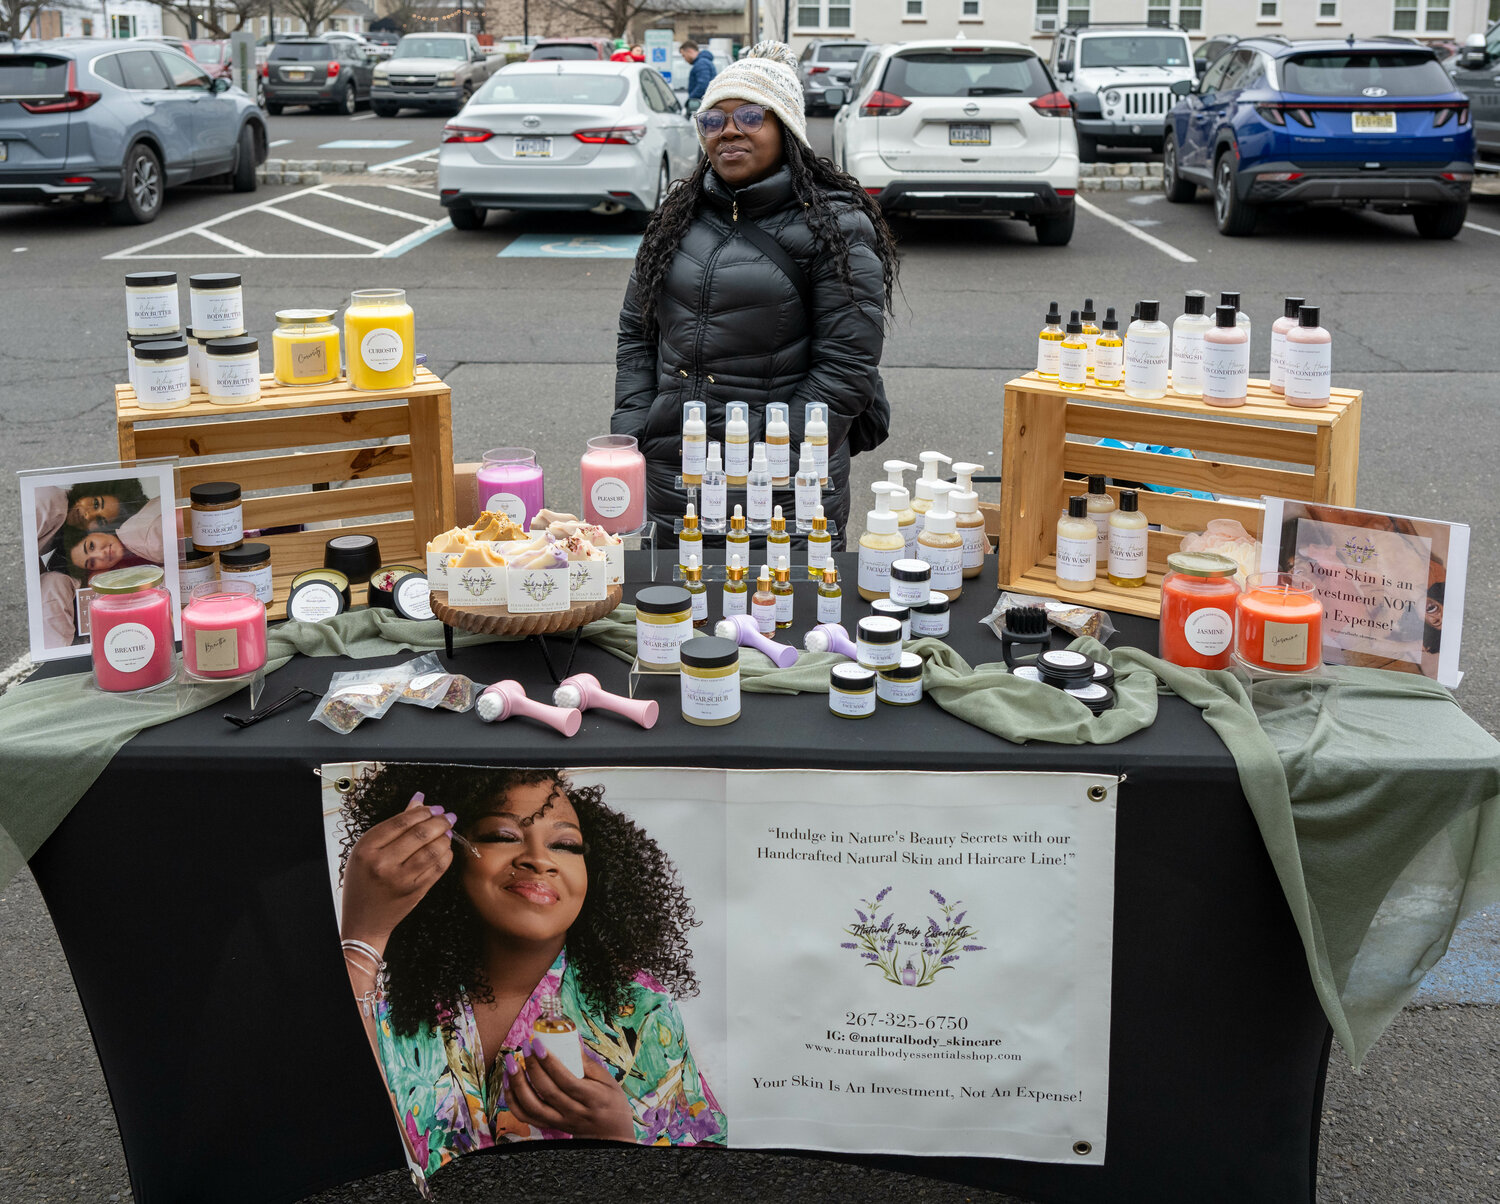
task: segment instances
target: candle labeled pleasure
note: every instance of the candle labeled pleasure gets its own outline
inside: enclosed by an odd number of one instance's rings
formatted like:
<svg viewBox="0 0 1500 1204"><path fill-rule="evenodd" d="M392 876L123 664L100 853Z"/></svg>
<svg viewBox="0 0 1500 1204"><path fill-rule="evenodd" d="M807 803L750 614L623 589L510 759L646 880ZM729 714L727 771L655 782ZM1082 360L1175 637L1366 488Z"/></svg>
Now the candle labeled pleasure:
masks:
<svg viewBox="0 0 1500 1204"><path fill-rule="evenodd" d="M645 508L645 460L634 437L621 435L605 435L589 439L580 466L585 519L614 534L635 531L643 525Z"/></svg>
<svg viewBox="0 0 1500 1204"><path fill-rule="evenodd" d="M1236 600L1235 650L1238 660L1251 667L1276 672L1303 672L1317 668L1321 664L1323 607L1313 582L1303 577L1285 573L1252 575L1245 591Z"/></svg>

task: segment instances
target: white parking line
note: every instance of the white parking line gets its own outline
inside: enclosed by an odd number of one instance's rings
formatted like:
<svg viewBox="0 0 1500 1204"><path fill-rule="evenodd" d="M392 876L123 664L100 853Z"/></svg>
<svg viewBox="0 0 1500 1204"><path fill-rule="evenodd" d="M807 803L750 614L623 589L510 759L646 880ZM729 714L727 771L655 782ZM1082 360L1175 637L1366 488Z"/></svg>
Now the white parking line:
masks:
<svg viewBox="0 0 1500 1204"><path fill-rule="evenodd" d="M180 237L191 234L202 234L205 230L237 217L260 211L273 205L283 203L296 197L322 191L324 186L319 185L298 190L280 197L246 206L178 231L172 232L122 250L105 255L102 259L109 260L137 257L143 252Z"/></svg>
<svg viewBox="0 0 1500 1204"><path fill-rule="evenodd" d="M1493 235L1500 236L1500 229L1496 229L1471 222L1464 222L1465 228Z"/></svg>
<svg viewBox="0 0 1500 1204"><path fill-rule="evenodd" d="M427 200L434 200L438 198L431 192L427 192L396 184L385 185L388 190L400 192Z"/></svg>
<svg viewBox="0 0 1500 1204"><path fill-rule="evenodd" d="M354 115L349 118L350 121L360 121L373 119L376 115L374 112L366 112L366 113Z"/></svg>
<svg viewBox="0 0 1500 1204"><path fill-rule="evenodd" d="M1175 247L1147 233L1131 223L1109 213L1079 196L1074 199L1078 207L1156 248L1175 260L1184 263L1197 263L1196 259Z"/></svg>
<svg viewBox="0 0 1500 1204"><path fill-rule="evenodd" d="M268 148L275 148L291 144L296 140L292 139L280 139L269 142Z"/></svg>
<svg viewBox="0 0 1500 1204"><path fill-rule="evenodd" d="M385 251L387 244L373 240L320 223L277 207L268 207L264 212L314 230L380 251Z"/></svg>
<svg viewBox="0 0 1500 1204"><path fill-rule="evenodd" d="M418 161L435 160L438 153L438 149L431 149L372 165L368 168L370 172L394 172L408 174L417 174L414 169L404 165Z"/></svg>
<svg viewBox="0 0 1500 1204"><path fill-rule="evenodd" d="M375 204L348 196L343 194L330 191L322 194L329 199L364 209L404 218L424 224L428 223L431 219L413 214L406 211Z"/></svg>

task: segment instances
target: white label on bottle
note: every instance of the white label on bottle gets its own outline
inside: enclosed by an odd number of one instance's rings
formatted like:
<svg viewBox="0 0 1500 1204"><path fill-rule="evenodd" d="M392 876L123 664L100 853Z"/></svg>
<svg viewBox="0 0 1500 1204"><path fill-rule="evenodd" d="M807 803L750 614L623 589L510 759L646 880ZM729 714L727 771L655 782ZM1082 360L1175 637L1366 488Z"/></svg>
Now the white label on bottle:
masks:
<svg viewBox="0 0 1500 1204"><path fill-rule="evenodd" d="M831 561L831 539L816 540L809 538L807 545L807 564L810 569L820 569Z"/></svg>
<svg viewBox="0 0 1500 1204"><path fill-rule="evenodd" d="M816 481L809 484L798 483L795 487L795 519L800 526L809 526L815 516L816 509L821 503L821 487Z"/></svg>
<svg viewBox="0 0 1500 1204"><path fill-rule="evenodd" d="M726 441L724 445L725 469L727 476L743 478L748 475L750 462L750 447L748 441L738 442Z"/></svg>
<svg viewBox="0 0 1500 1204"><path fill-rule="evenodd" d="M129 334L150 334L162 332L177 332L179 325L178 302L178 289L175 285L158 288L127 288L127 326Z"/></svg>
<svg viewBox="0 0 1500 1204"><path fill-rule="evenodd" d="M908 607L927 603L932 589L928 581L905 581L892 576L890 580L890 600ZM928 549L919 549L920 552Z"/></svg>
<svg viewBox="0 0 1500 1204"><path fill-rule="evenodd" d="M174 362L152 361L140 361L137 366L136 387L138 404L145 407L181 404L189 401L191 382L188 357L184 356Z"/></svg>
<svg viewBox="0 0 1500 1204"><path fill-rule="evenodd" d="M764 635L771 635L775 631L777 607L774 599L768 603L756 602L752 600L751 613L758 631Z"/></svg>
<svg viewBox="0 0 1500 1204"><path fill-rule="evenodd" d="M875 593L888 594L890 583L890 568L895 561L905 557L905 548L887 549L872 549L861 543L858 552L858 585L860 589Z"/></svg>
<svg viewBox="0 0 1500 1204"><path fill-rule="evenodd" d="M1123 345L1097 346L1095 352L1095 373L1096 381L1104 381L1117 383L1122 379L1123 365Z"/></svg>
<svg viewBox="0 0 1500 1204"><path fill-rule="evenodd" d="M1174 389L1192 393L1201 392L1203 385L1203 365L1205 346L1202 329L1180 328L1174 332L1172 348L1172 363L1171 378Z"/></svg>
<svg viewBox="0 0 1500 1204"><path fill-rule="evenodd" d="M236 672L240 667L237 629L213 629L197 628L194 633L195 666L197 672Z"/></svg>
<svg viewBox="0 0 1500 1204"><path fill-rule="evenodd" d="M707 588L699 590L690 590L691 602L691 615L694 623L706 622L708 614Z"/></svg>
<svg viewBox="0 0 1500 1204"><path fill-rule="evenodd" d="M1284 387L1285 377L1285 366L1284 357L1287 340L1285 331L1278 330L1273 326L1272 334L1269 376L1270 383L1274 386L1280 385Z"/></svg>
<svg viewBox="0 0 1500 1204"><path fill-rule="evenodd" d="M824 442L811 444L813 460L820 480L820 484L828 479L828 460L829 450L826 440Z"/></svg>
<svg viewBox="0 0 1500 1204"><path fill-rule="evenodd" d="M727 490L721 475L718 482L711 485L706 481L702 484L700 492L701 517L706 523L723 524L726 518L727 504Z"/></svg>
<svg viewBox="0 0 1500 1204"><path fill-rule="evenodd" d="M242 291L239 286L209 294L195 290L190 291L190 309L194 336L203 339L205 332L239 334L245 329Z"/></svg>
<svg viewBox="0 0 1500 1204"><path fill-rule="evenodd" d="M196 547L214 549L233 545L243 540L243 512L240 504L220 510L208 511L190 510L192 541Z"/></svg>
<svg viewBox="0 0 1500 1204"><path fill-rule="evenodd" d="M818 623L842 623L842 594L835 596L827 596L820 593L817 600L816 614Z"/></svg>
<svg viewBox="0 0 1500 1204"><path fill-rule="evenodd" d="M747 488L747 520L752 523L769 523L771 518L772 504L772 487L768 481L763 484L749 484Z"/></svg>
<svg viewBox="0 0 1500 1204"><path fill-rule="evenodd" d="M1167 339L1147 338L1138 336L1126 339L1124 361L1125 383L1126 389L1142 392L1164 392L1167 386L1168 364L1168 343Z"/></svg>
<svg viewBox="0 0 1500 1204"><path fill-rule="evenodd" d="M399 609L412 619L427 620L435 617L430 601L431 590L429 581L423 576L413 575L398 583L395 596Z"/></svg>
<svg viewBox="0 0 1500 1204"><path fill-rule="evenodd" d="M1147 551L1149 531L1146 527L1128 528L1115 526L1110 529L1108 553L1108 571L1111 576L1127 580L1145 578L1147 571Z"/></svg>
<svg viewBox="0 0 1500 1204"><path fill-rule="evenodd" d="M206 390L211 396L228 398L249 397L258 397L260 390L260 366L257 352L229 357L211 355L206 358L209 380Z"/></svg>
<svg viewBox="0 0 1500 1204"><path fill-rule="evenodd" d="M872 689L858 693L843 691L837 688L831 688L829 692L829 708L833 713L849 717L863 717L873 713L876 705L876 691Z"/></svg>
<svg viewBox="0 0 1500 1204"><path fill-rule="evenodd" d="M1331 342L1313 343L1298 342L1288 339L1284 351L1284 387L1286 397L1309 400L1323 400L1329 398L1331 382Z"/></svg>
<svg viewBox="0 0 1500 1204"><path fill-rule="evenodd" d="M689 563L689 557L697 557L700 566L704 564L703 547L701 536L696 539L686 538L687 532L683 531L678 533L678 544L679 564L681 568L686 569Z"/></svg>
<svg viewBox="0 0 1500 1204"><path fill-rule="evenodd" d="M963 540L962 556L964 569L981 566L989 548L988 538L982 525L960 527L959 532Z"/></svg>
<svg viewBox="0 0 1500 1204"><path fill-rule="evenodd" d="M400 334L389 328L380 327L369 330L361 339L360 352L364 364L374 372L389 372L398 367L404 355L404 345Z"/></svg>
<svg viewBox="0 0 1500 1204"><path fill-rule="evenodd" d="M1096 547L1096 570L1108 565L1109 539L1109 529L1108 519L1110 511L1104 512L1093 512L1089 514L1090 519L1094 522L1097 534Z"/></svg>
<svg viewBox="0 0 1500 1204"><path fill-rule="evenodd" d="M730 617L747 614L748 596L745 590L731 591L726 588L723 593L723 613L725 617Z"/></svg>
<svg viewBox="0 0 1500 1204"><path fill-rule="evenodd" d="M1054 376L1059 375L1060 367L1060 340L1051 340L1039 338L1037 353L1037 373Z"/></svg>
<svg viewBox="0 0 1500 1204"><path fill-rule="evenodd" d="M692 438L684 436L682 446L682 473L683 477L702 475L706 467L706 438L701 436Z"/></svg>
<svg viewBox="0 0 1500 1204"><path fill-rule="evenodd" d="M1267 621L1264 624L1262 658L1265 663L1302 666L1308 661L1308 624L1286 623ZM1288 347L1294 346L1289 342Z"/></svg>
<svg viewBox="0 0 1500 1204"><path fill-rule="evenodd" d="M582 1046L576 1030L562 1033L545 1033L533 1031L531 1037L533 1044L540 1044L545 1047L549 1057L554 1057L574 1075L579 1078L585 1077Z"/></svg>
<svg viewBox="0 0 1500 1204"><path fill-rule="evenodd" d="M1058 370L1061 382L1082 385L1087 383L1088 350L1086 345L1080 346L1059 345L1059 365Z"/></svg>
<svg viewBox="0 0 1500 1204"><path fill-rule="evenodd" d="M1059 536L1057 540L1056 558L1057 576L1064 581L1092 582L1096 575L1097 541L1090 539L1075 539Z"/></svg>
<svg viewBox="0 0 1500 1204"><path fill-rule="evenodd" d="M1221 343L1205 340L1202 371L1204 397L1236 399L1245 397L1248 386L1249 362L1249 343Z"/></svg>
<svg viewBox="0 0 1500 1204"><path fill-rule="evenodd" d="M242 581L254 586L257 599L263 603L270 604L274 596L272 565L267 564L242 571L236 571L231 574L233 580Z"/></svg>
<svg viewBox="0 0 1500 1204"><path fill-rule="evenodd" d="M963 547L936 547L921 543L917 550L917 557L931 567L930 591L938 592L962 588ZM925 597L918 601L926 602Z"/></svg>
<svg viewBox="0 0 1500 1204"><path fill-rule="evenodd" d="M684 717L705 720L729 719L738 714L741 708L740 687L740 674L736 671L725 676L698 678L685 671L681 677L681 709Z"/></svg>
<svg viewBox="0 0 1500 1204"><path fill-rule="evenodd" d="M483 508L493 513L504 513L513 524L521 526L525 519L525 502L517 496L508 492L496 492L489 496Z"/></svg>
<svg viewBox="0 0 1500 1204"><path fill-rule="evenodd" d="M790 474L790 443L767 443L766 445L767 459L770 472L773 478L784 481Z"/></svg>
<svg viewBox="0 0 1500 1204"><path fill-rule="evenodd" d="M150 663L156 648L155 634L146 626L139 623L123 623L109 630L103 641L103 655L108 664L119 672L128 673L136 672Z"/></svg>
<svg viewBox="0 0 1500 1204"><path fill-rule="evenodd" d="M776 595L775 610L776 621L778 625L789 624L794 620L794 595L790 593Z"/></svg>
<svg viewBox="0 0 1500 1204"><path fill-rule="evenodd" d="M599 477L593 484L590 491L590 498L593 509L601 517L613 519L623 514L629 509L631 502L631 492L627 483L616 477Z"/></svg>
<svg viewBox="0 0 1500 1204"><path fill-rule="evenodd" d="M295 621L308 622L321 622L342 612L342 600L339 592L330 585L322 582L312 582L297 591L295 597L290 599L288 605L289 617Z"/></svg>
<svg viewBox="0 0 1500 1204"><path fill-rule="evenodd" d="M1081 336L1086 344L1086 362L1087 372L1091 374L1095 371L1097 342L1099 334L1086 332Z"/></svg>
<svg viewBox="0 0 1500 1204"><path fill-rule="evenodd" d="M883 675L877 675L877 695L879 699L888 703L905 705L919 702L922 697L922 683L920 679L913 681L891 681Z"/></svg>
<svg viewBox="0 0 1500 1204"><path fill-rule="evenodd" d="M661 624L637 619L637 656L642 663L657 665L672 665L680 662L679 651L681 644L691 637L693 629L691 617L673 623Z"/></svg>
<svg viewBox="0 0 1500 1204"><path fill-rule="evenodd" d="M1192 613L1187 619L1184 629L1185 637L1190 647L1203 656L1215 656L1223 654L1230 646L1233 634L1233 621L1226 611L1216 608L1203 608Z"/></svg>
<svg viewBox="0 0 1500 1204"><path fill-rule="evenodd" d="M904 558L917 558L918 543L922 525L921 521L922 515L917 515L916 520L904 527L898 529L904 539Z"/></svg>

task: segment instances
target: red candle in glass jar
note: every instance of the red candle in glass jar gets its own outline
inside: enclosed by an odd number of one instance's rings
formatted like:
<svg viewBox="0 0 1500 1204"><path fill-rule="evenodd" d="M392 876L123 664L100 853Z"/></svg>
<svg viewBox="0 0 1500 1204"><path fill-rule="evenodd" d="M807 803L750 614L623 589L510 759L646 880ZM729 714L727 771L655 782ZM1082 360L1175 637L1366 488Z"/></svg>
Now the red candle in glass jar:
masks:
<svg viewBox="0 0 1500 1204"><path fill-rule="evenodd" d="M195 586L190 600L182 614L184 664L189 673L199 678L227 679L245 676L263 668L267 655L265 606L257 597L253 584L218 579Z"/></svg>
<svg viewBox="0 0 1500 1204"><path fill-rule="evenodd" d="M170 593L163 587L164 571L159 566L142 565L100 573L89 582L94 594L90 602L90 639L95 681L99 689L111 692L131 692L158 686L173 677L174 636Z"/></svg>
<svg viewBox="0 0 1500 1204"><path fill-rule="evenodd" d="M1176 665L1205 669L1227 669L1233 654L1235 604L1240 592L1235 576L1238 567L1235 561L1221 554L1177 552L1167 556L1168 571L1162 582L1159 646L1160 658Z"/></svg>
<svg viewBox="0 0 1500 1204"><path fill-rule="evenodd" d="M1236 656L1249 667L1276 672L1304 672L1318 667L1322 663L1321 636L1323 608L1314 583L1306 577L1285 573L1271 573L1252 576L1236 605Z"/></svg>

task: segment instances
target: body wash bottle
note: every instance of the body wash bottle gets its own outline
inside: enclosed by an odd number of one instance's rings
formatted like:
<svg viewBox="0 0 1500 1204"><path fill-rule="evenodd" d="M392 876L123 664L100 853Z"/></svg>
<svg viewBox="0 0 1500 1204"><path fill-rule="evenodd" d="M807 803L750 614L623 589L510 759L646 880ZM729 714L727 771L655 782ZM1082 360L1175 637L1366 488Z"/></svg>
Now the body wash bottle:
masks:
<svg viewBox="0 0 1500 1204"><path fill-rule="evenodd" d="M1092 298L1086 298L1083 309L1080 314L1082 325L1082 334L1088 346L1087 363L1087 374L1091 382L1096 370L1096 346L1101 330L1097 322L1097 315Z"/></svg>
<svg viewBox="0 0 1500 1204"><path fill-rule="evenodd" d="M1062 388L1072 391L1084 391L1088 382L1088 343L1083 334L1083 328L1079 311L1073 310L1066 328L1064 340L1059 345L1059 381Z"/></svg>
<svg viewBox="0 0 1500 1204"><path fill-rule="evenodd" d="M701 401L688 401L684 408L684 419L682 429L682 460L681 477L684 485L697 485L701 483L705 465L707 436L705 419L706 407Z"/></svg>
<svg viewBox="0 0 1500 1204"><path fill-rule="evenodd" d="M747 475L747 493L746 510L749 527L753 531L769 531L772 514L772 486L765 445L757 442L754 446L750 469Z"/></svg>
<svg viewBox="0 0 1500 1204"><path fill-rule="evenodd" d="M722 465L720 446L719 442L709 442L700 490L700 524L703 530L713 533L722 533L726 526L727 496L727 484Z"/></svg>
<svg viewBox="0 0 1500 1204"><path fill-rule="evenodd" d="M1123 381L1123 361L1124 344L1118 330L1118 321L1113 307L1108 307L1100 334L1095 344L1095 363L1094 384L1101 388L1119 388Z"/></svg>
<svg viewBox="0 0 1500 1204"><path fill-rule="evenodd" d="M1144 300L1139 303L1139 318L1131 323L1127 331L1125 342L1124 388L1127 395L1139 399L1159 399L1166 395L1170 333L1166 325L1158 320L1159 304L1156 300Z"/></svg>
<svg viewBox="0 0 1500 1204"><path fill-rule="evenodd" d="M708 609L707 588L702 579L702 569L697 555L691 555L684 571L684 586L690 595L692 624L696 627L705 627L708 622Z"/></svg>
<svg viewBox="0 0 1500 1204"><path fill-rule="evenodd" d="M831 561L822 567L818 588L817 609L816 614L818 623L842 624L842 593L836 566Z"/></svg>
<svg viewBox="0 0 1500 1204"><path fill-rule="evenodd" d="M1215 311L1216 325L1205 334L1203 371L1204 387L1203 399L1207 404L1219 407L1238 407L1247 403L1250 339L1248 327L1240 325L1236 322L1237 311L1230 305L1221 305Z"/></svg>
<svg viewBox="0 0 1500 1204"><path fill-rule="evenodd" d="M725 537L726 543L726 558L737 553L745 564L751 563L750 550L750 537L740 504L736 504L729 522L729 527Z"/></svg>
<svg viewBox="0 0 1500 1204"><path fill-rule="evenodd" d="M776 628L776 598L772 591L772 579L769 565L763 565L757 583L756 591L751 599L751 615L760 634L769 636L773 635Z"/></svg>
<svg viewBox="0 0 1500 1204"><path fill-rule="evenodd" d="M1147 574L1149 533L1147 515L1138 509L1138 493L1133 490L1121 490L1119 508L1109 516L1108 580L1112 585L1129 588L1141 587L1145 584Z"/></svg>
<svg viewBox="0 0 1500 1204"><path fill-rule="evenodd" d="M904 541L897 528L896 517L890 508L889 499L895 488L887 482L875 482L871 487L876 496L875 508L867 513L867 527L859 542L858 561L858 593L867 601L889 597L890 565L905 554Z"/></svg>
<svg viewBox="0 0 1500 1204"><path fill-rule="evenodd" d="M807 561L809 569L818 569L832 562L831 541L824 509L821 505L816 508L813 520L813 526L807 537Z"/></svg>
<svg viewBox="0 0 1500 1204"><path fill-rule="evenodd" d="M1298 325L1287 332L1285 352L1285 399L1288 405L1304 408L1320 408L1329 405L1331 390L1331 333L1320 326L1320 306L1300 306Z"/></svg>
<svg viewBox="0 0 1500 1204"><path fill-rule="evenodd" d="M984 519L978 508L978 496L972 485L972 476L982 470L982 465L957 461L952 467L958 479L958 487L949 494L949 501L956 515L957 528L963 542L963 578L968 579L980 576L984 558L990 550Z"/></svg>
<svg viewBox="0 0 1500 1204"><path fill-rule="evenodd" d="M1272 330L1269 381L1272 391L1279 394L1284 393L1285 366L1284 359L1286 336L1289 330L1297 325L1300 310L1306 299L1301 297L1285 297L1283 316L1273 322Z"/></svg>
<svg viewBox="0 0 1500 1204"><path fill-rule="evenodd" d="M1057 379L1059 374L1060 345L1064 337L1058 305L1054 300L1044 319L1044 326L1039 333L1038 339L1036 373L1044 379Z"/></svg>
<svg viewBox="0 0 1500 1204"><path fill-rule="evenodd" d="M730 402L727 407L727 416L725 430L724 451L727 485L745 487L750 465L750 446L747 404L742 402Z"/></svg>
<svg viewBox="0 0 1500 1204"><path fill-rule="evenodd" d="M812 445L814 462L818 471L820 486L826 486L828 482L828 444L827 407L821 403L808 403L805 413L804 432L804 441Z"/></svg>
<svg viewBox="0 0 1500 1204"><path fill-rule="evenodd" d="M795 480L795 520L798 531L806 531L811 529L813 514L821 503L821 487L810 443L804 441L800 448L799 462Z"/></svg>
<svg viewBox="0 0 1500 1204"><path fill-rule="evenodd" d="M1069 497L1068 510L1057 523L1056 552L1056 584L1061 589L1077 592L1093 589L1095 580L1096 566L1097 531L1087 512L1087 497L1080 495Z"/></svg>
<svg viewBox="0 0 1500 1204"><path fill-rule="evenodd" d="M782 629L791 628L794 620L794 593L790 578L789 562L787 556L781 556L777 561L772 589L772 593L775 598L775 627Z"/></svg>
<svg viewBox="0 0 1500 1204"><path fill-rule="evenodd" d="M679 565L684 569L689 565L689 557L696 557L702 564L703 541L694 504L687 503L682 529L678 534Z"/></svg>
<svg viewBox="0 0 1500 1204"><path fill-rule="evenodd" d="M748 613L748 588L745 578L745 567L737 553L730 558L726 573L726 579L723 589L723 614L726 618Z"/></svg>
<svg viewBox="0 0 1500 1204"><path fill-rule="evenodd" d="M772 403L767 406L766 436L765 443L773 486L784 488L790 484L790 434L788 418L789 411L787 405L780 403Z"/></svg>
<svg viewBox="0 0 1500 1204"><path fill-rule="evenodd" d="M1199 289L1186 293L1183 313L1173 324L1171 352L1171 389L1180 396L1199 397L1203 392L1203 364L1204 335L1213 324L1213 319L1206 314L1207 295Z"/></svg>
<svg viewBox="0 0 1500 1204"><path fill-rule="evenodd" d="M1092 473L1088 478L1087 508L1090 519L1094 522L1097 531L1096 570L1098 577L1106 576L1108 561L1109 517L1116 507L1113 497L1107 492L1105 475Z"/></svg>
<svg viewBox="0 0 1500 1204"><path fill-rule="evenodd" d="M929 592L944 594L950 602L961 596L963 584L963 541L956 528L956 516L949 507L949 497L955 485L941 481L935 488L935 500L918 541L917 557L928 564L931 570Z"/></svg>
<svg viewBox="0 0 1500 1204"><path fill-rule="evenodd" d="M772 514L769 533L767 537L767 559L774 562L780 557L791 558L791 540L786 528L786 524L781 506L774 506Z"/></svg>

